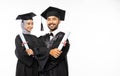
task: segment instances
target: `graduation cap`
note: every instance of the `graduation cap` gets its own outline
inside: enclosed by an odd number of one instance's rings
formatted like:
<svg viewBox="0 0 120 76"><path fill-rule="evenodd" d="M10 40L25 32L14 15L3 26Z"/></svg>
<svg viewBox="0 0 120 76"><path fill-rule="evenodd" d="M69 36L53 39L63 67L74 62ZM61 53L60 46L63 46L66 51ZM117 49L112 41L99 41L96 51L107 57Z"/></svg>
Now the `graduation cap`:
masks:
<svg viewBox="0 0 120 76"><path fill-rule="evenodd" d="M55 7L50 6L40 15L46 19L50 16L55 16L59 18L60 20L64 20L65 18L65 10L60 9ZM41 30L43 30L43 24L41 22L41 28L42 26Z"/></svg>
<svg viewBox="0 0 120 76"><path fill-rule="evenodd" d="M53 16L58 16L56 17L60 18L60 20L64 20L65 16L65 10L60 9L55 7L51 7L51 6L47 8L47 9L40 15L46 19L48 18L46 17Z"/></svg>
<svg viewBox="0 0 120 76"><path fill-rule="evenodd" d="M32 12L29 13L23 14L22 15L18 15L16 19L17 20L21 19L22 20L27 20L31 19L35 16L37 15Z"/></svg>

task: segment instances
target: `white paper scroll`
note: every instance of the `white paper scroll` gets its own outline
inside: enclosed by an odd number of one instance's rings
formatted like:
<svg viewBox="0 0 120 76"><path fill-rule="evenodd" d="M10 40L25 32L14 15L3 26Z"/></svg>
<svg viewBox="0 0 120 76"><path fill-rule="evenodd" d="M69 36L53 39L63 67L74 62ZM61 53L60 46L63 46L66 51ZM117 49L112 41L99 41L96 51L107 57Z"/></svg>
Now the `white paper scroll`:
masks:
<svg viewBox="0 0 120 76"><path fill-rule="evenodd" d="M58 47L59 50L63 50L62 49L64 45L64 43L68 38L70 34L70 32L66 33L65 34Z"/></svg>
<svg viewBox="0 0 120 76"><path fill-rule="evenodd" d="M22 33L20 34L19 35L26 49L29 49L29 47L25 39L25 38Z"/></svg>

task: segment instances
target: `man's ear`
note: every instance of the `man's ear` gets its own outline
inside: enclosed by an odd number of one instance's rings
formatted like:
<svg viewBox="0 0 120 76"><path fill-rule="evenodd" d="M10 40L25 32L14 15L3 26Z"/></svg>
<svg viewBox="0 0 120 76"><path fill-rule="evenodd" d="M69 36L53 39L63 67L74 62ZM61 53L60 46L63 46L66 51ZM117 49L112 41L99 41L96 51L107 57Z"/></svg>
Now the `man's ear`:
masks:
<svg viewBox="0 0 120 76"><path fill-rule="evenodd" d="M61 22L60 18L59 20L59 24Z"/></svg>

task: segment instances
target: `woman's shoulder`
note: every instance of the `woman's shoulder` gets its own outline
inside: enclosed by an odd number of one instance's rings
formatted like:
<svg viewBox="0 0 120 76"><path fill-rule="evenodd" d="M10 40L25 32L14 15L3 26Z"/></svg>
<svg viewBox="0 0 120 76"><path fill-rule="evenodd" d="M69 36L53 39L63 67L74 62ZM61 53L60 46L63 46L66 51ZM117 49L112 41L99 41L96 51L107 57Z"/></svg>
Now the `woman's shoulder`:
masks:
<svg viewBox="0 0 120 76"><path fill-rule="evenodd" d="M16 35L15 39L16 39L20 38L19 34L17 35Z"/></svg>
<svg viewBox="0 0 120 76"><path fill-rule="evenodd" d="M42 38L50 36L49 35L49 33L47 33L45 34L40 36L39 38Z"/></svg>
<svg viewBox="0 0 120 76"><path fill-rule="evenodd" d="M30 34L31 36L37 38L37 36L32 34Z"/></svg>

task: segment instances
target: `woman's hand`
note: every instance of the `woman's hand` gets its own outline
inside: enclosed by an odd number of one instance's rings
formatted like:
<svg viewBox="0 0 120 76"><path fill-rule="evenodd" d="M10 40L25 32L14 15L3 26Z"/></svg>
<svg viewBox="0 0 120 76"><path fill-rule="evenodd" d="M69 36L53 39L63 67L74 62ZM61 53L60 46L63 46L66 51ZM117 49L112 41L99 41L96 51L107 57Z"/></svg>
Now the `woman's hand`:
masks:
<svg viewBox="0 0 120 76"><path fill-rule="evenodd" d="M34 53L32 49L27 49L26 51L29 56L34 55Z"/></svg>

